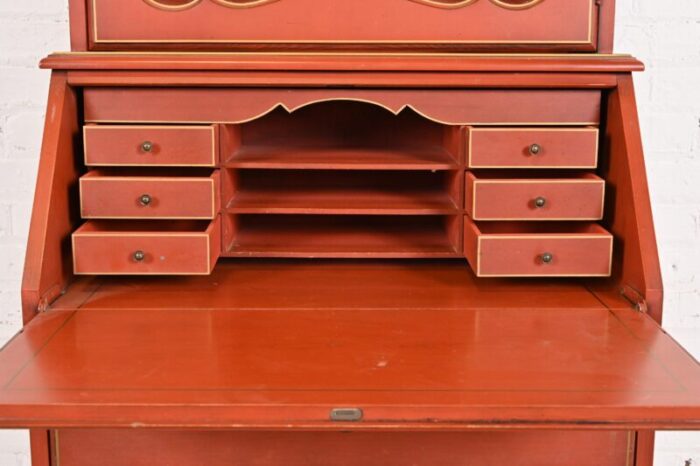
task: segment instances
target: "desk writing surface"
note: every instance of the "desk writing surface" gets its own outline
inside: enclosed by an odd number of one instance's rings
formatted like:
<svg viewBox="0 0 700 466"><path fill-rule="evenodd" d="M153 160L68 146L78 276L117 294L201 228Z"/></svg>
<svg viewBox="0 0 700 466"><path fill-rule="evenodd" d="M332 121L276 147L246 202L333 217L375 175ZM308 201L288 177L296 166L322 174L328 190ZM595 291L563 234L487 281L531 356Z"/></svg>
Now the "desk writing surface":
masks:
<svg viewBox="0 0 700 466"><path fill-rule="evenodd" d="M674 429L697 428L700 399L700 366L647 316L628 309L608 309L591 301L580 308L555 306L541 289L542 307L532 298L528 306L508 307L486 299L487 289L468 287L472 273L456 276L452 265L429 264L417 269L375 264L386 278L385 293L397 293L403 289L396 277L407 279L404 291L429 281L454 300L436 301L437 307L388 305L380 280L372 291L379 305L367 308L368 296L344 299L324 308L313 300L344 288L336 280L349 272L344 265L328 263L321 271L282 263L259 263L253 275L243 266L225 267L211 277L183 281L178 291L154 288L159 306L149 296L150 291L135 279L82 291L82 304L57 306L36 318L0 353L2 426L67 426L239 428L347 428L348 424L329 421L332 408L361 408L365 416L352 429L486 429L493 428ZM196 289L229 304L217 307L202 297L200 308L191 305L191 294ZM317 290L304 301L290 290L303 291L303 281L316 274L318 281L306 285ZM281 290L267 297L257 281L278 280ZM563 283L558 292L581 298L585 288ZM173 303L180 297L183 304L163 307L166 294ZM413 290L417 303L430 290ZM449 295L452 285L461 284L461 295ZM239 287L249 290L237 298L229 294ZM489 294L517 296L517 285L508 292ZM67 295L65 303L80 301Z"/></svg>

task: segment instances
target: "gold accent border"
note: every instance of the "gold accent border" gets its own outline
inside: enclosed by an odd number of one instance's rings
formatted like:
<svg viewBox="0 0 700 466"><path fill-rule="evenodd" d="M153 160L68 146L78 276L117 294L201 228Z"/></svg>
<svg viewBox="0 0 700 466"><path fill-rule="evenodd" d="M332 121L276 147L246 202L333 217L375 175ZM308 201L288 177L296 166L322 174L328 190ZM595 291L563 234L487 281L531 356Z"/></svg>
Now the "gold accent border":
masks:
<svg viewBox="0 0 700 466"><path fill-rule="evenodd" d="M592 127L589 126L581 128L530 128L526 127L520 128L498 128L470 127L466 128L468 139L467 168L474 169L523 169L527 170L540 169L563 169L567 170L584 169L596 169L599 163L600 141L600 131L598 127ZM596 144L595 149L594 164L590 166L554 165L497 165L493 166L487 165L473 165L472 158L474 151L472 133L481 131L486 132L565 132L594 132L596 136Z"/></svg>
<svg viewBox="0 0 700 466"><path fill-rule="evenodd" d="M59 435L59 431L57 430L53 430L54 436L54 448L53 446L54 454L55 466L61 466L60 452Z"/></svg>
<svg viewBox="0 0 700 466"><path fill-rule="evenodd" d="M222 6L230 8L239 9L252 8L262 6L273 3L280 0L244 0L246 3L237 3L236 1L226 0L211 0Z"/></svg>
<svg viewBox="0 0 700 466"><path fill-rule="evenodd" d="M191 0L187 3L182 5L170 5L159 3L158 0L142 0L147 4L155 8L166 11L180 11L184 10L189 9L199 4L203 0Z"/></svg>
<svg viewBox="0 0 700 466"><path fill-rule="evenodd" d="M128 44L132 43L153 44L224 44L228 43L237 44L466 44L481 44L488 45L511 44L535 45L542 44L581 45L588 44L596 46L593 42L594 32L594 13L596 6L596 0L589 0L588 31L587 39L566 41L560 40L518 40L494 40L490 41L478 40L449 41L431 40L353 40L340 41L330 40L246 40L234 39L200 40L166 39L143 40L133 39L107 40L99 38L97 19L97 0L92 0L92 17L93 35L92 39L95 44ZM495 0L490 0L495 4Z"/></svg>
<svg viewBox="0 0 700 466"><path fill-rule="evenodd" d="M502 0L489 0L493 3L505 9L518 10L522 10L531 8L542 2L544 0L530 0L525 3L521 4L513 4L507 3Z"/></svg>
<svg viewBox="0 0 700 466"><path fill-rule="evenodd" d="M118 220L136 220L140 219L147 220L215 220L217 215L216 208L216 188L215 173L208 177L182 177L128 176L90 176L84 175L79 180L79 199L81 218L89 220L107 220L111 219ZM124 181L128 182L137 181L151 181L157 183L184 182L196 182L196 183L208 181L211 185L211 208L212 212L211 216L202 217L180 216L117 216L113 215L107 216L89 216L85 215L83 204L83 183L91 181L93 182L114 181Z"/></svg>
<svg viewBox="0 0 700 466"><path fill-rule="evenodd" d="M83 157L85 165L91 167L139 167L143 166L148 167L200 167L215 168L217 164L216 130L213 124L194 126L137 125L100 125L91 124L87 125L83 125ZM132 164L110 163L88 163L87 129L95 130L96 129L109 131L127 129L138 129L147 130L151 129L162 130L183 131L192 130L196 131L201 130L210 130L212 134L211 143L212 160L211 164L162 164L144 163Z"/></svg>
<svg viewBox="0 0 700 466"><path fill-rule="evenodd" d="M141 233L135 232L80 232L81 227L71 234L71 239L73 266L73 271L74 275L85 276L207 276L211 274L212 267L211 260L211 237L214 228L218 222L216 218L210 222L205 231L200 233L180 232L176 232L164 230L161 232L145 232ZM105 238L138 237L172 237L183 238L206 239L206 272L128 272L118 273L114 272L98 273L79 272L76 270L77 266L75 241L76 237L101 237Z"/></svg>
<svg viewBox="0 0 700 466"><path fill-rule="evenodd" d="M605 197L606 187L606 181L594 175L599 179L589 178L575 178L569 179L565 178L553 179L481 179L470 173L474 178L472 185L472 202L471 219L477 221L523 221L527 222L532 221L544 222L565 221L600 221L604 216ZM477 212L477 184L580 184L602 184L602 200L600 216L588 218L587 217L561 218L527 218L523 217L505 218L478 217Z"/></svg>
<svg viewBox="0 0 700 466"><path fill-rule="evenodd" d="M596 235L590 234L580 234L576 233L564 234L531 233L515 234L483 234L477 225L476 229L479 233L477 240L477 248L476 255L477 265L476 276L482 278L489 278L500 277L504 278L537 277L571 278L578 277L610 277L612 274L614 236L608 232ZM512 240L529 241L545 239L608 239L610 243L609 252L608 272L603 274L530 274L483 274L481 271L482 260L481 259L482 239L493 240Z"/></svg>
<svg viewBox="0 0 700 466"><path fill-rule="evenodd" d="M463 0L453 3L447 3L443 1L439 0L410 0L416 3L423 5L428 6L445 9L457 9L468 6L474 3L479 0Z"/></svg>

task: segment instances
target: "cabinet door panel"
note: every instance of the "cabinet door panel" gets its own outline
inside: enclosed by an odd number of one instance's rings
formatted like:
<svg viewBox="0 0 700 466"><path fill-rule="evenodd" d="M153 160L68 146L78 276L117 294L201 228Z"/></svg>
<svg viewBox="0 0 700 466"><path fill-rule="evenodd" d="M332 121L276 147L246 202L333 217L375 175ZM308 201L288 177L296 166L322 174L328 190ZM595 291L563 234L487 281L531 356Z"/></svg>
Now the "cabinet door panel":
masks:
<svg viewBox="0 0 700 466"><path fill-rule="evenodd" d="M333 0L175 0L89 0L91 46L97 49L121 49L147 44L154 49L168 47L207 49L241 48L251 44L274 46L292 45L331 49L350 46L363 49L380 47L431 48L518 50L549 49L594 51L596 44L598 8L594 0L543 1L493 0L371 0L359 1Z"/></svg>

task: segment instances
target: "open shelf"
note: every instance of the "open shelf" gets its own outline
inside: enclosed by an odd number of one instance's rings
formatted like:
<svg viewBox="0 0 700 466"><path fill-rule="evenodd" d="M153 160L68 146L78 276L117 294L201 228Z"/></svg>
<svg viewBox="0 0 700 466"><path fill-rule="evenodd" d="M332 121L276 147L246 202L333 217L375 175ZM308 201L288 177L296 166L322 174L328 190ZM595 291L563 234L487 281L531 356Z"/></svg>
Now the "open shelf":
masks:
<svg viewBox="0 0 700 466"><path fill-rule="evenodd" d="M458 168L461 163L462 134L460 127L443 125L430 121L410 110L406 110L396 115L384 109L366 103L343 101L317 103L290 113L281 108L256 120L240 125L225 125L222 137L222 159L225 167L233 168L367 170L445 170Z"/></svg>
<svg viewBox="0 0 700 466"><path fill-rule="evenodd" d="M460 257L459 236L461 216L375 216L321 215L228 215L224 235L229 245L224 251L223 256L238 257L279 257L324 258L438 258Z"/></svg>
<svg viewBox="0 0 700 466"><path fill-rule="evenodd" d="M449 152L440 146L424 147L356 147L272 146L246 146L239 149L224 163L224 167L237 168L298 169L313 169L336 170L344 169L363 170L447 170L457 168L458 164Z"/></svg>
<svg viewBox="0 0 700 466"><path fill-rule="evenodd" d="M310 171L249 170L228 174L233 193L227 211L234 213L287 214L322 214L421 215L456 214L461 211L461 178L456 171L434 172L374 172Z"/></svg>

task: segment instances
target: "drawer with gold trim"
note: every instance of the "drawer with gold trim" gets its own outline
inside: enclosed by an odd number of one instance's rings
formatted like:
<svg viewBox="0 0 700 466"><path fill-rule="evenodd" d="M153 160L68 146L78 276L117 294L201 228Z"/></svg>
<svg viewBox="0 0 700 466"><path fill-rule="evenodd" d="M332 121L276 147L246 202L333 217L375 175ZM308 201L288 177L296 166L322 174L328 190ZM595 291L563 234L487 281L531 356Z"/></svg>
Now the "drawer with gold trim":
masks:
<svg viewBox="0 0 700 466"><path fill-rule="evenodd" d="M542 127L518 128L500 128L468 127L467 132L467 160L468 168L477 169L500 169L507 168L530 169L558 168L565 169L593 169L597 167L599 148L599 129L594 127L568 128L546 128Z"/></svg>
<svg viewBox="0 0 700 466"><path fill-rule="evenodd" d="M564 221L599 220L603 217L605 190L605 181L597 176L589 173L574 176L560 177L547 177L529 178L478 175L467 171L466 178L465 208L471 219L485 221L502 221L515 220L519 221L552 220Z"/></svg>
<svg viewBox="0 0 700 466"><path fill-rule="evenodd" d="M84 157L86 166L164 166L215 167L218 159L218 142L217 127L213 125L189 126L119 125L86 125L83 130L84 144Z"/></svg>
<svg viewBox="0 0 700 466"><path fill-rule="evenodd" d="M220 175L218 170L213 171L207 176L143 175L137 172L116 175L100 170L94 170L81 177L79 182L80 190L80 204L81 216L86 219L212 219L218 214L220 207L219 185Z"/></svg>
<svg viewBox="0 0 700 466"><path fill-rule="evenodd" d="M142 221L120 222L88 221L72 234L74 273L78 275L207 275L211 273L220 254L221 246L221 230L219 218L211 222L194 221L190 222L147 222Z"/></svg>
<svg viewBox="0 0 700 466"><path fill-rule="evenodd" d="M612 265L613 236L601 226L593 223L560 223L540 224L536 223L488 222L477 223L465 217L464 242L465 254L472 268L478 277L605 277L610 276Z"/></svg>

